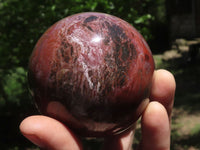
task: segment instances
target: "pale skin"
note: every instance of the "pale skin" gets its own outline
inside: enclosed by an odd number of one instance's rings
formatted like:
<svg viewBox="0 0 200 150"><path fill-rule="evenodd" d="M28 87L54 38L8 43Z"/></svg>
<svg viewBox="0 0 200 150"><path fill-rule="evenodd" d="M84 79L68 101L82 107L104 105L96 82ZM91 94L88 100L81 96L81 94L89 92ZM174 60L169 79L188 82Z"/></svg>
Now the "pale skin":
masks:
<svg viewBox="0 0 200 150"><path fill-rule="evenodd" d="M145 110L142 115L141 122L142 138L137 150L170 150L170 121L174 100L175 91L176 85L174 77L171 73L165 70L158 70L154 72L152 83L152 87L150 97L150 102ZM42 115L36 116L31 116L23 120L20 125L20 129L23 135L27 138L32 142L37 145L42 149L53 150L83 150L81 142L77 136L66 126L60 122L56 120ZM133 139L134 131L131 130L126 133L110 138L105 139L104 146L104 150L132 150L132 143Z"/></svg>

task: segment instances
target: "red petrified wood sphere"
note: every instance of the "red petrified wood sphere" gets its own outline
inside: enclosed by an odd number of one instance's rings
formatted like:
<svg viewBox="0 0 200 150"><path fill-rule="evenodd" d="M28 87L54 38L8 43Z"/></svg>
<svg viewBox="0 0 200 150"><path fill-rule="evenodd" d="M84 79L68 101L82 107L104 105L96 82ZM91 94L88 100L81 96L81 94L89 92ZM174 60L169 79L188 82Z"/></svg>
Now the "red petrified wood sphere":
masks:
<svg viewBox="0 0 200 150"><path fill-rule="evenodd" d="M116 17L107 14L90 12L92 13L81 13L63 19L52 26L44 33L36 45L30 59L28 78L30 86L33 96L38 108L42 114L55 118L68 126L77 134L88 137L102 137L110 135L118 134L132 127L133 125L140 116L148 103L148 98L151 86L152 75L154 70L154 61L150 50L147 44L141 35L136 30L136 29L126 22Z"/></svg>

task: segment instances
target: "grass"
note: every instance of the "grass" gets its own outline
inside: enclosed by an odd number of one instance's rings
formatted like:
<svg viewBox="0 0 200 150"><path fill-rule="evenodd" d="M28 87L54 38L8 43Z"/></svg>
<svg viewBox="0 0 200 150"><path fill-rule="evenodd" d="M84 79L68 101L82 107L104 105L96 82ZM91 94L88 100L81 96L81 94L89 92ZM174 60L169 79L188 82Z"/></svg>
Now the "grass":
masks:
<svg viewBox="0 0 200 150"><path fill-rule="evenodd" d="M195 128L192 128L190 132L192 136L193 135L198 135L200 132L200 124L197 124L193 127Z"/></svg>

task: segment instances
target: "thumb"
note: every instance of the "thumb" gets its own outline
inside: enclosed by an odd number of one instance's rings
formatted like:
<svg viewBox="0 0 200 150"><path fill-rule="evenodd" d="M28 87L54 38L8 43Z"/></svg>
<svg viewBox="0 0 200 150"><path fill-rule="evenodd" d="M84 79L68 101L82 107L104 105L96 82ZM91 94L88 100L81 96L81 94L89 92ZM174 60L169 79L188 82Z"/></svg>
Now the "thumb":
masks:
<svg viewBox="0 0 200 150"><path fill-rule="evenodd" d="M32 116L23 120L21 124L20 125L20 129L23 135L27 138L32 142L40 147L45 149L56 150L81 150L82 148L78 139L68 128L58 121L52 118L44 116Z"/></svg>

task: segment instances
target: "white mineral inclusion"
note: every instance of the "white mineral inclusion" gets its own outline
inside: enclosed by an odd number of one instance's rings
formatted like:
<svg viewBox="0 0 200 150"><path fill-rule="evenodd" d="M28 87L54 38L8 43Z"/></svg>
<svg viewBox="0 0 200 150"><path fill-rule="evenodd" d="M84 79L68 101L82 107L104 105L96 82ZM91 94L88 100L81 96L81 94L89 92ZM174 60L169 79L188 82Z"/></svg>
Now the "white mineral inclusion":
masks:
<svg viewBox="0 0 200 150"><path fill-rule="evenodd" d="M99 42L103 41L101 36L96 34L91 40L91 45L86 44L86 42L81 38L84 36L80 30L81 29L76 29L73 33L65 37L71 42L69 43L75 43L79 45L81 50L81 52L82 54L86 54L91 61L96 61L94 55L95 55L97 50L100 51L97 53L102 54L103 51L102 50L99 46ZM88 83L91 90L95 88L90 76L89 75L89 71L95 69L95 70L99 70L100 66L96 65L92 66L89 65L83 61L84 57L85 56L81 55L80 54L77 60L82 66L84 73L84 75ZM99 81L96 88L97 92L99 92L99 89L101 85ZM89 52L88 50L89 47Z"/></svg>

